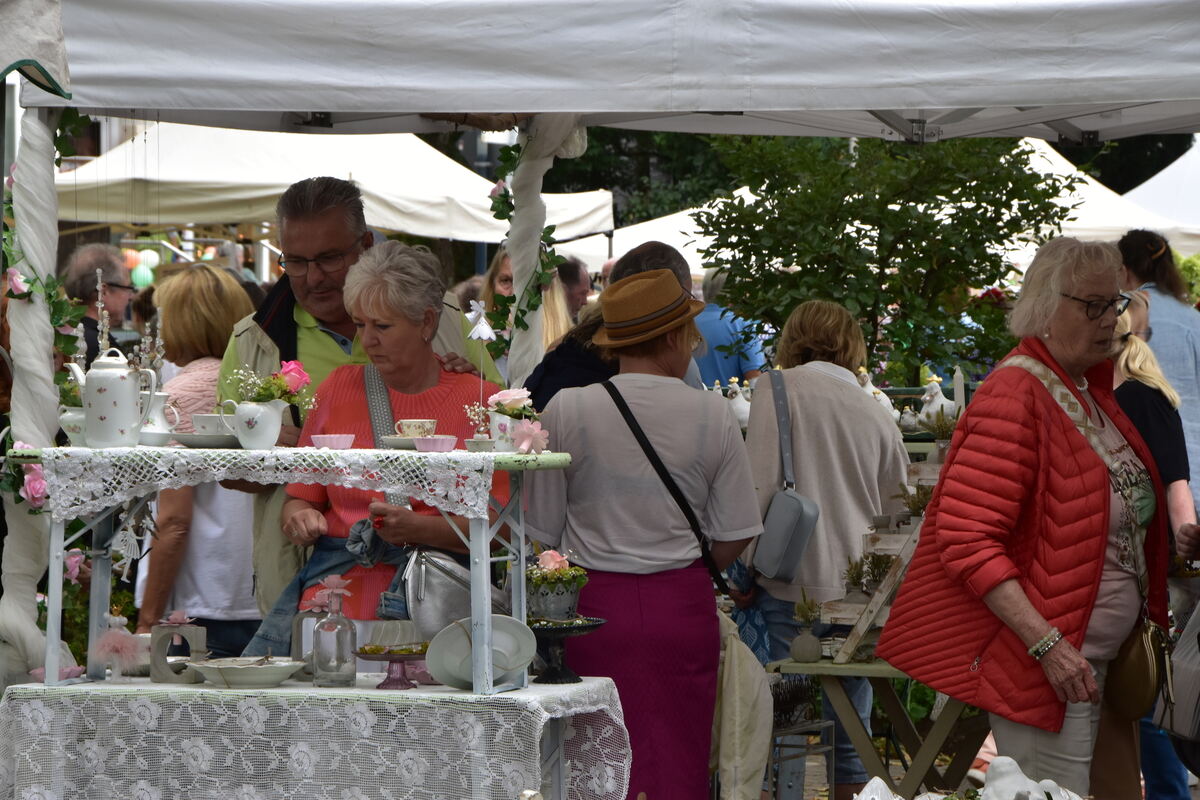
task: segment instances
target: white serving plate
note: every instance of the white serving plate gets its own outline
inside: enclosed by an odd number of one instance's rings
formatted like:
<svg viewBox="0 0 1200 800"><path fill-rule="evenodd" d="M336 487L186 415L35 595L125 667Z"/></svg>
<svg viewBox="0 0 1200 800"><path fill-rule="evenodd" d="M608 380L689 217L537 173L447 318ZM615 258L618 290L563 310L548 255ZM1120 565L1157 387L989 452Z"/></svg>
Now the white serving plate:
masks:
<svg viewBox="0 0 1200 800"><path fill-rule="evenodd" d="M426 656L426 665L431 675L442 684L466 690L473 689L472 648L470 633L472 620L468 617L452 623L438 633L430 643ZM515 681L533 660L536 653L536 638L529 627L511 616L492 614L492 626L494 683L498 685Z"/></svg>
<svg viewBox="0 0 1200 800"><path fill-rule="evenodd" d="M267 663L259 664L260 658L242 656L198 661L189 661L188 665L201 673L208 682L219 688L271 688L277 686L304 666L306 662L283 659L270 659Z"/></svg>
<svg viewBox="0 0 1200 800"><path fill-rule="evenodd" d="M172 438L180 444L192 448L206 448L227 449L240 447L237 437L231 434L216 434L182 433L173 433Z"/></svg>

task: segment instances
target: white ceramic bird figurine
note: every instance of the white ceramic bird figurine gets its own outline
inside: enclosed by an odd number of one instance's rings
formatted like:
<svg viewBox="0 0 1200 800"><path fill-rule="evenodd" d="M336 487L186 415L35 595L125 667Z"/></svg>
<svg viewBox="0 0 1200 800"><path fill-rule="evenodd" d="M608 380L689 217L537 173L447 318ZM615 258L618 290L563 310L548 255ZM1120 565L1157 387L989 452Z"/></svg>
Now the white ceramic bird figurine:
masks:
<svg viewBox="0 0 1200 800"><path fill-rule="evenodd" d="M923 404L919 417L923 421L929 423L936 419L939 411L942 411L947 418L955 418L957 409L954 402L945 397L941 390L941 378L933 376L926 385L922 396Z"/></svg>
<svg viewBox="0 0 1200 800"><path fill-rule="evenodd" d="M738 385L735 383L730 385L727 398L740 428L744 430L748 427L748 422L751 404L743 395Z"/></svg>
<svg viewBox="0 0 1200 800"><path fill-rule="evenodd" d="M914 432L919 430L918 420L917 416L913 411L911 407L906 406L903 411L898 420L899 426L902 432Z"/></svg>
<svg viewBox="0 0 1200 800"><path fill-rule="evenodd" d="M859 384L868 395L877 402L890 414L894 414L894 418L898 420L899 414L895 412L894 406L890 397L881 390L874 386L871 378L865 367L860 366L858 370L857 379Z"/></svg>

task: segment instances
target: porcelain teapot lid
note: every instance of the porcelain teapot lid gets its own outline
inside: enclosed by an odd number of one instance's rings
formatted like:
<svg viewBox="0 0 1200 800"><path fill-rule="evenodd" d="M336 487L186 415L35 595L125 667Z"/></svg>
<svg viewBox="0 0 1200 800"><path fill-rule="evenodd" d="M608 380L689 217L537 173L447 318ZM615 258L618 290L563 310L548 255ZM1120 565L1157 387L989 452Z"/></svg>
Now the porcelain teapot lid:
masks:
<svg viewBox="0 0 1200 800"><path fill-rule="evenodd" d="M91 369L113 369L117 368L124 369L128 369L129 365L127 359L118 348L113 347L106 350L92 361Z"/></svg>

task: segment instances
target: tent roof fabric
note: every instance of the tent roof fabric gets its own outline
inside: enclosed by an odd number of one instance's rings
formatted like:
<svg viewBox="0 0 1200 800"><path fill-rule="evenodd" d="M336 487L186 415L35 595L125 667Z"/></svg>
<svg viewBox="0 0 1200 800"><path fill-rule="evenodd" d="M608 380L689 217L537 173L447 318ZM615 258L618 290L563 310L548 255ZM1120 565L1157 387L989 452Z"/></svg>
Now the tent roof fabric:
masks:
<svg viewBox="0 0 1200 800"><path fill-rule="evenodd" d="M424 113L580 113L584 124L697 132L859 136L929 141L958 136L1026 136L1101 140L1150 132L1200 130L1200 15L1190 0L1136 0L698 0L579 2L536 0L514 4L472 0L340 0L337 24L330 25L327 6L315 0L104 0L63 0L63 21L71 52L74 104L84 112L255 129L357 132L426 131L454 126L419 116ZM28 105L56 103L30 93L22 99Z"/></svg>
<svg viewBox="0 0 1200 800"><path fill-rule="evenodd" d="M1142 207L1192 226L1200 227L1200 138L1193 141L1192 147L1174 162L1145 182L1126 193L1124 197ZM1178 244L1172 239L1171 244L1179 248Z"/></svg>
<svg viewBox="0 0 1200 800"><path fill-rule="evenodd" d="M94 222L160 224L262 222L274 220L276 200L291 183L318 174L354 180L362 190L367 223L373 227L423 236L482 242L502 242L510 225L491 216L489 193L492 183L411 134L381 134L350 137L236 130L161 123L75 170L56 175L59 218ZM563 239L612 229L613 225L611 192L603 191L543 195L549 224L557 224L556 234Z"/></svg>
<svg viewBox="0 0 1200 800"><path fill-rule="evenodd" d="M71 98L69 75L64 47L59 0L4 0L0 5L0 82L10 71L17 70L36 87L64 98Z"/></svg>

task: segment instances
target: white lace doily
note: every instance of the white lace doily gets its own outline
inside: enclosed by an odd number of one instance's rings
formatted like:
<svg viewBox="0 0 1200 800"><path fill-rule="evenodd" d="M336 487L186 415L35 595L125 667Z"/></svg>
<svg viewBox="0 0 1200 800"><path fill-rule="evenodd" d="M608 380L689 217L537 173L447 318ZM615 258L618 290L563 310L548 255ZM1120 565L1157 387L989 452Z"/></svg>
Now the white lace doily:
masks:
<svg viewBox="0 0 1200 800"><path fill-rule="evenodd" d="M486 516L494 468L499 461L503 468L531 469L566 466L570 458L564 454L523 455L458 451L447 453L421 453L403 450L287 448L269 450L197 449L162 447L137 447L96 450L88 448L53 448L40 451L48 490L47 507L57 521L95 514L126 501L166 488L178 488L227 479L247 480L265 484L302 483L333 484L362 489L403 493L448 513L478 518Z"/></svg>
<svg viewBox="0 0 1200 800"><path fill-rule="evenodd" d="M265 690L222 690L150 683L10 686L0 704L0 795L31 800L120 797L141 800L436 800L467 798L512 800L529 788L552 797L542 775L539 744L547 720L565 717L566 800L621 800L627 791L630 751L619 700L611 680L594 678L568 686L539 686L489 697L429 688L396 692L315 689L307 685ZM360 687L373 686L382 675L360 676Z"/></svg>

